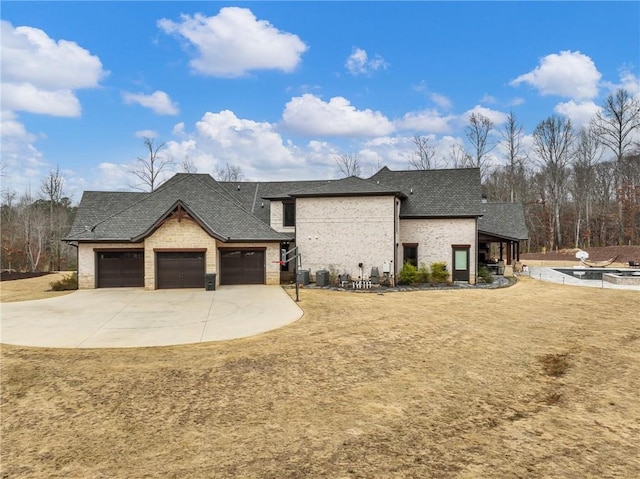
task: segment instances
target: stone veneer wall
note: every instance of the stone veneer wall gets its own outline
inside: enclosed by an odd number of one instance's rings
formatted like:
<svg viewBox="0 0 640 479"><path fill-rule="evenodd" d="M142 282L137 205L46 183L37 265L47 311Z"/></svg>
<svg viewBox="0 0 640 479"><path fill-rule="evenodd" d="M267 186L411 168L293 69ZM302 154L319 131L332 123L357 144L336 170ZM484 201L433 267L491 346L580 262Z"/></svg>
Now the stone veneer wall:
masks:
<svg viewBox="0 0 640 479"><path fill-rule="evenodd" d="M78 289L92 289L96 288L96 260L95 249L143 249L144 243L79 243L78 248Z"/></svg>
<svg viewBox="0 0 640 479"><path fill-rule="evenodd" d="M428 266L435 262L446 262L448 270L452 271L452 245L470 244L469 254L470 284L476 284L477 254L476 223L475 218L443 218L441 219L400 219L400 235L399 239L400 245L398 260L401 264L403 258L402 243L418 243L418 264L423 263Z"/></svg>
<svg viewBox="0 0 640 479"><path fill-rule="evenodd" d="M302 256L302 269L310 271L312 279L317 270L333 268L338 274L347 273L355 278L360 275L359 263L363 263L362 273L366 276L370 275L372 267L377 267L382 275L382 263L394 261L394 205L395 197L390 196L301 198L296 198L296 242Z"/></svg>
<svg viewBox="0 0 640 479"><path fill-rule="evenodd" d="M154 249L173 249L177 250L200 249L206 249L205 260L205 273L218 273L218 247L235 248L265 248L265 270L266 284L280 284L280 265L273 262L279 260L280 252L280 242L270 243L223 243L210 236L196 223L192 220L184 218L180 221L173 219L167 221L142 243L80 243L78 253L78 281L80 289L92 289L96 287L96 259L94 249L144 249L145 289L152 290L156 288L155 267L155 256ZM216 278L219 286L220 280L219 273Z"/></svg>
<svg viewBox="0 0 640 479"><path fill-rule="evenodd" d="M144 241L145 251L145 289L152 290L156 288L155 267L155 256L154 249L166 249L185 250L197 248L206 249L205 260L205 273L217 273L217 241L207 233L194 221L184 217L181 221L174 219L168 220Z"/></svg>

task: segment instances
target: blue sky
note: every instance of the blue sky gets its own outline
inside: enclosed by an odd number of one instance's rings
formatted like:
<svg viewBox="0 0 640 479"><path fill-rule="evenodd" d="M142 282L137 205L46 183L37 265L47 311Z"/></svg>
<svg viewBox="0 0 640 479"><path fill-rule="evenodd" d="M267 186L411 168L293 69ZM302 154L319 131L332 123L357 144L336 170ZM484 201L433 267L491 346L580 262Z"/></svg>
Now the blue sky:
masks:
<svg viewBox="0 0 640 479"><path fill-rule="evenodd" d="M83 190L128 190L136 183L129 171L137 156L144 156L143 136L168 144L164 154L173 159L176 172L186 157L203 174L228 164L241 167L247 180L277 180L337 178L336 157L342 154L358 154L366 175L383 165L406 170L414 152L413 135L429 136L444 167L452 145L464 146L464 127L471 111L490 117L496 126L495 139L508 113L512 110L528 136L550 114L566 115L578 126L585 125L607 95L620 86L640 95L640 3L632 2L162 2L2 2L2 191L38 191L41 180L57 165L65 175L65 192L78 202ZM498 147L492 153L495 166L503 160Z"/></svg>

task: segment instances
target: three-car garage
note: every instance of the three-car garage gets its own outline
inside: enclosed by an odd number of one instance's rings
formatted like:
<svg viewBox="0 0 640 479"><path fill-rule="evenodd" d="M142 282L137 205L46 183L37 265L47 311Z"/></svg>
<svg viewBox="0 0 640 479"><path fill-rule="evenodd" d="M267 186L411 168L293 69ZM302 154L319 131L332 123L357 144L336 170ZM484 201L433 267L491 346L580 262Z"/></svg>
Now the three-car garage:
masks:
<svg viewBox="0 0 640 479"><path fill-rule="evenodd" d="M155 259L156 289L195 288L203 288L205 284L206 261L207 249L191 250L154 251ZM96 251L96 287L101 288L128 287L145 287L145 267L144 250L126 250ZM221 285L254 284L265 284L266 280L265 248L219 248L218 272Z"/></svg>

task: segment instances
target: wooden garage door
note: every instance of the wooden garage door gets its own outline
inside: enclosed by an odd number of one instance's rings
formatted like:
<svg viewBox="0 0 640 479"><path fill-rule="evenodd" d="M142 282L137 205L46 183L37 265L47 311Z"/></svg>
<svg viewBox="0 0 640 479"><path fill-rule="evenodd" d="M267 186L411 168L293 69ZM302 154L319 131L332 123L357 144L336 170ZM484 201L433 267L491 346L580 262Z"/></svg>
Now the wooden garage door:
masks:
<svg viewBox="0 0 640 479"><path fill-rule="evenodd" d="M265 284L265 250L248 250L220 250L220 255L221 259L220 270L221 276L220 283L225 285L242 284Z"/></svg>
<svg viewBox="0 0 640 479"><path fill-rule="evenodd" d="M157 289L162 289L185 288L204 288L205 260L205 252L156 252Z"/></svg>
<svg viewBox="0 0 640 479"><path fill-rule="evenodd" d="M141 249L140 251L103 251L97 252L97 288L126 287L140 287L144 286L144 253Z"/></svg>

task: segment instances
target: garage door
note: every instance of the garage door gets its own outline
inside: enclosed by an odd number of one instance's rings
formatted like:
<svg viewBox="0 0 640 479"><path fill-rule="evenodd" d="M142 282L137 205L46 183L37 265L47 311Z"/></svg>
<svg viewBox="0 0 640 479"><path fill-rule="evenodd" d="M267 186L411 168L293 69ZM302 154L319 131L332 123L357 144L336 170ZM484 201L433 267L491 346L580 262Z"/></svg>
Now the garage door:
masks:
<svg viewBox="0 0 640 479"><path fill-rule="evenodd" d="M265 284L265 250L220 250L221 259L220 270L221 276L220 283L225 285L242 284Z"/></svg>
<svg viewBox="0 0 640 479"><path fill-rule="evenodd" d="M141 249L140 251L115 251L97 252L97 288L126 287L140 287L144 286L144 253Z"/></svg>
<svg viewBox="0 0 640 479"><path fill-rule="evenodd" d="M162 289L185 288L204 288L205 260L205 252L156 252L157 282L157 288Z"/></svg>

